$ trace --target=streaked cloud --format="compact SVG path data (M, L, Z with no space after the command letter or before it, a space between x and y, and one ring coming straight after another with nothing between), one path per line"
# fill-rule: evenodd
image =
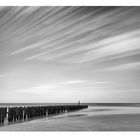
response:
M6 74L0 74L0 78L2 78L6 76Z
M62 89L66 90L74 88L79 88L79 85L81 89L82 88L81 85L82 83L83 87L88 85L92 87L96 86L94 85L99 85L109 83L109 81L98 81L98 82L90 80L76 80L74 81L67 81L56 83L48 84L50 83L46 84L41 84L43 85L33 87L26 89L17 90L16 92L27 93L38 93L38 94L42 93L46 93L46 94L51 91L52 92L58 92L59 89L64 90ZM68 89L65 89L66 88Z
M56 62L79 63L90 61L94 61L97 59L103 60L106 56L120 55L120 53L125 52L127 55L127 51L139 49L140 30L139 29L139 20L140 16L138 7L6 7L0 11L6 13L2 15L2 19L0 23L1 30L4 34L1 34L1 40L10 41L11 39L16 46L12 45L10 50L9 46L5 49L11 56L16 55L21 57L25 60L36 60L50 62L56 61Z
M27 101L29 96L31 100L34 95L36 100L42 101L48 98L55 99L55 101L68 99L69 102L76 98L88 101L96 101L97 98L101 102L112 100L113 99L119 101L124 90L127 96L127 90L129 95L133 96L132 93L139 90L139 86L140 78L139 79L140 65L140 7L106 7L102 6L96 7L70 7L62 7L48 6L46 7L0 7L0 67L1 65L0 74L0 87L2 90L0 100L4 99L10 101L10 99L14 101L17 98L21 100ZM130 96L128 96L128 100L124 98L126 102L131 100ZM134 93L138 97L138 92ZM3 75L4 72L8 75ZM114 91L115 97L112 92L112 91ZM46 91L48 96L46 96Z
M111 67L104 69L100 70L103 71L112 71L125 70L140 70L140 62L133 62L135 63L131 63L119 65Z

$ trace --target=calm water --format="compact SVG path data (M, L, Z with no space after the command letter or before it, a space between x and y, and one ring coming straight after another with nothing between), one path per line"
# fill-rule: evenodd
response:
M89 106L88 109L84 109L79 111L73 112L67 114L63 114L63 116L68 117L72 115L79 116L77 115L81 116L83 115L84 117L84 115L89 117L92 116L96 116L100 115L98 116L105 115L113 115L117 114L115 115L120 114L140 114L140 107L130 106L125 107L127 106ZM58 117L60 116L55 116Z

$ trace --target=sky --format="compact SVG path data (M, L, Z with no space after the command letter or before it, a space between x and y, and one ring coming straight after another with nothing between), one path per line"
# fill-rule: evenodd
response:
M56 103L74 103L79 100L84 103L88 102L93 103L102 103L121 102L125 103L130 102L140 102L140 22L140 7L53 7L49 6L47 7L0 7L0 102L5 103L14 102L12 103L26 102L30 103L35 102Z

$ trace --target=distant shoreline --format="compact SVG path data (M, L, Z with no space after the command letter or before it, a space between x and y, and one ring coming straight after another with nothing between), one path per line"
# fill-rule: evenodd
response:
M78 103L0 103L0 106L22 106L26 105L24 106L29 105L34 105L32 106L41 105L75 105ZM128 106L128 107L132 106L136 107L140 107L140 103L81 103L81 105L86 104L90 106Z

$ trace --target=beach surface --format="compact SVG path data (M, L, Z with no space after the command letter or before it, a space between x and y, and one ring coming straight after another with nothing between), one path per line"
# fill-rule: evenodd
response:
M0 127L0 131L140 131L140 107L123 107L99 106L101 107L95 106L90 106L88 107L90 108L77 111L50 117L42 118L30 121L19 123L8 125L7 125Z

